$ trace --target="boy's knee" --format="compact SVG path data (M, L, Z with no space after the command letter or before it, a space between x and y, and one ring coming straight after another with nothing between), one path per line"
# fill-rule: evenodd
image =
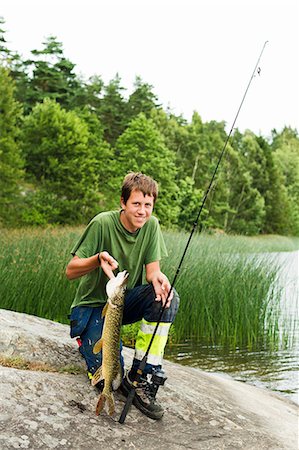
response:
M173 297L169 308L166 308L163 313L161 320L161 322L169 323L173 322L177 313L179 306L180 299L178 294L176 290L174 288L173 291ZM160 315L161 307L162 306L161 302L153 301L151 305L151 307L146 313L144 317L144 319L150 322L154 322L158 321Z
M165 322L173 322L177 313L179 308L180 298L176 290L173 287L173 297L169 308L165 309L165 310L162 317L162 321ZM168 320L164 320L164 315L168 318Z

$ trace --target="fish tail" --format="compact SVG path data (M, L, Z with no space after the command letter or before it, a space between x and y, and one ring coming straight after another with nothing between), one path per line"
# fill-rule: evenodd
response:
M103 409L106 401L106 395L102 393L99 398L96 408L96 415L99 415Z
M115 403L113 394L112 393L106 397L108 402L108 413L111 417L115 412Z
M108 405L108 413L111 417L115 412L115 404L114 397L112 393L106 394L102 393L99 398L96 408L96 415L99 415L102 411L105 405L107 399Z

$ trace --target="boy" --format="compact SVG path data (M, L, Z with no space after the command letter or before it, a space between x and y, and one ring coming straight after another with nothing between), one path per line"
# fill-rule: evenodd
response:
M122 392L128 394L140 362L144 355L159 316L161 304L165 304L171 286L165 274L160 271L160 260L168 255L158 221L152 214L153 209L158 193L157 183L151 178L141 173L130 173L124 178L121 194L121 210L101 213L94 217L71 252L73 256L66 269L68 279L81 278L71 309L71 337L80 337L80 351L86 362L90 378L101 365L101 353L93 354L93 346L101 336L103 327L101 312L107 300L106 289L107 280L112 278L116 269L120 271L127 270L129 274L128 287L125 296L125 303L123 317L123 324L133 323L141 320L141 326L136 339L135 353L132 368L124 378L122 384ZM148 375L161 366L169 329L178 310L179 298L174 289L170 294L149 355L144 373L145 377L136 389L134 405L151 419L161 419L164 411L153 396L149 387ZM146 280L148 284L142 285L143 268L145 271ZM120 347L120 360L123 369L124 363Z

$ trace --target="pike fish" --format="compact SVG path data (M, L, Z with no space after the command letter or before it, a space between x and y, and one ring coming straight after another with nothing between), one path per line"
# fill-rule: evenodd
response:
M113 415L115 411L115 405L113 391L117 389L121 383L122 379L122 370L119 357L120 353L120 336L123 312L124 304L124 297L129 274L126 270L118 273L116 277L109 280L106 286L108 300L102 312L102 317L105 317L103 330L101 339L94 344L93 353L99 353L102 349L102 365L95 373L91 381L92 385L96 385L99 381L104 380L104 388L99 398L96 409L96 414L99 415L103 409L107 400L109 415Z

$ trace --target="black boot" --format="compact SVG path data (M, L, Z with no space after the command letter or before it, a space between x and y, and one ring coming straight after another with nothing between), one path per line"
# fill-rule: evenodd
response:
M150 383L146 378L142 378L135 389L135 393L133 403L141 412L152 419L156 420L160 420L164 414L164 410L160 404L156 400ZM124 395L127 396L132 388L134 389L132 382L128 373L127 373L122 382L121 386L121 390Z

